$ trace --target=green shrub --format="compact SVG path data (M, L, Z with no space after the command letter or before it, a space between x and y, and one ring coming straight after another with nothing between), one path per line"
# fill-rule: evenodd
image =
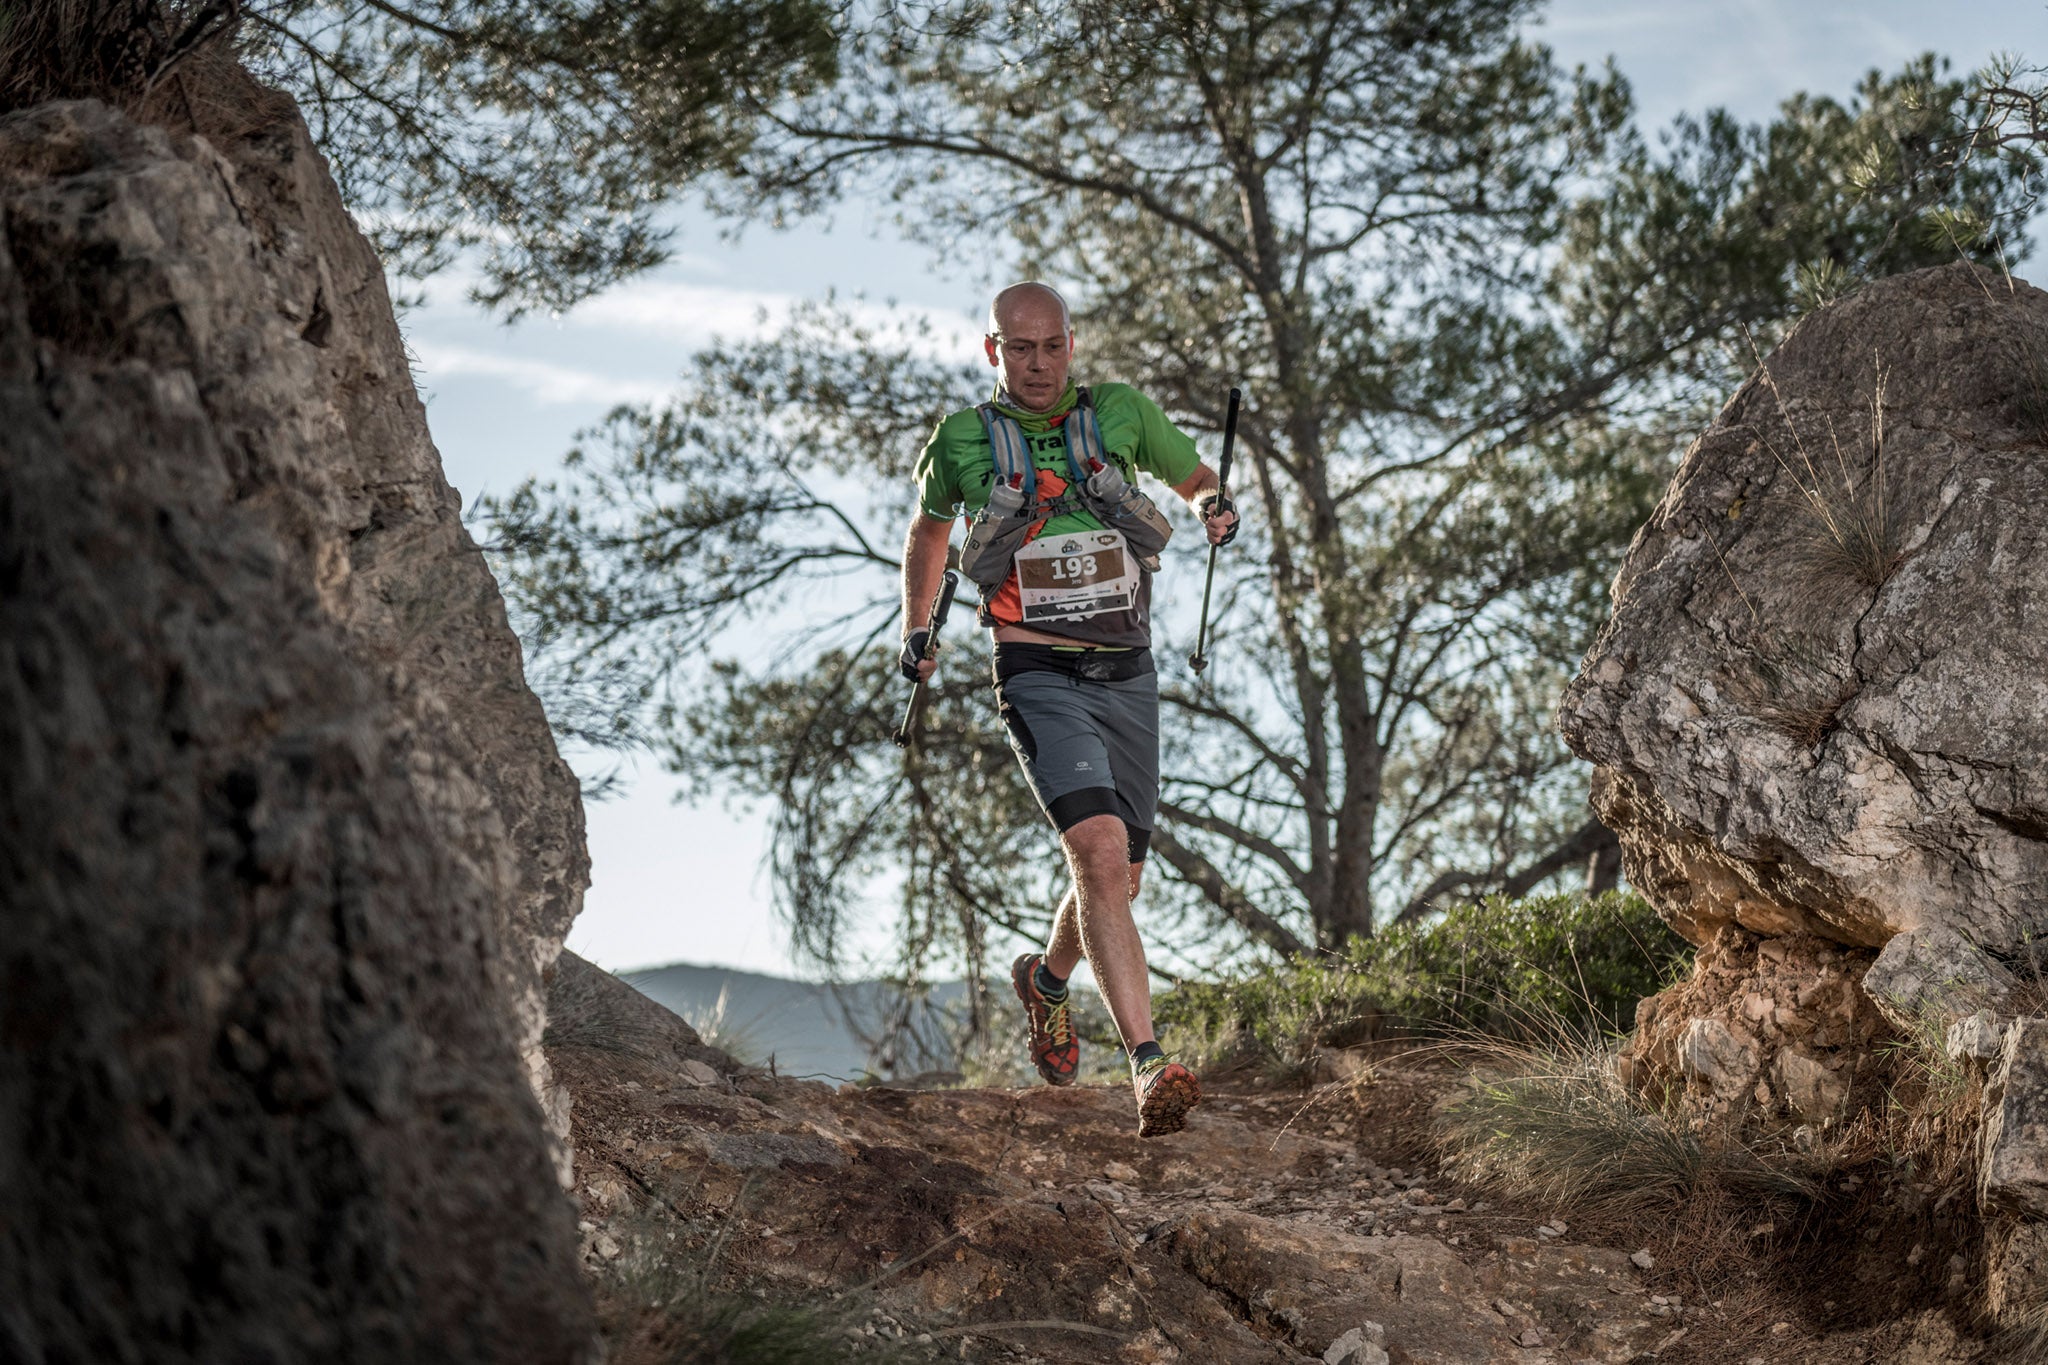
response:
M1612 893L1593 898L1570 894L1512 900L1500 897L1452 908L1428 923L1392 928L1369 940L1354 940L1346 954L1303 959L1218 982L1182 984L1161 997L1155 1012L1182 1048L1214 1058L1233 1052L1285 1068L1303 1062L1319 1047L1345 1047L1382 1037L1549 1036L1561 1023L1578 1031L1613 1031L1630 1023L1637 1000L1662 988L1690 961L1691 949L1638 895Z

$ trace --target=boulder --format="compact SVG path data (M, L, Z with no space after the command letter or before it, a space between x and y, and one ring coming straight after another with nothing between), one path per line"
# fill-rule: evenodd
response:
M563 1127L567 1108L541 1072L542 977L578 904L585 873L575 780L556 755L495 589L438 466L379 269L289 102L203 55L180 69L204 135L145 125L96 102L55 103L0 117L0 709L8 776L0 791L0 1300L0 1360L567 1362L590 1358L595 1332L542 1095Z
M1595 765L1594 807L1619 836L1630 881L1697 944L1729 925L1766 937L1800 933L1878 952L1864 986L1901 1028L1999 1006L2013 990L2012 958L2048 924L2048 523L2037 510L2048 503L2048 296L2026 284L1959 264L1877 282L1803 320L1687 453L1664 500L1634 541L1613 587L1614 610L1561 704L1559 726L1570 747Z
M2002 1048L1984 1087L1978 1182L1979 1196L1984 1205L2048 1219L2048 1019L2022 1018L2005 1031Z

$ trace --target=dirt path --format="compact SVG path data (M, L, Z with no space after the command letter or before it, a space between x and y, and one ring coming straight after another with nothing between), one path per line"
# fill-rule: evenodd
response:
M1642 1267L1635 1248L1586 1244L1571 1227L1533 1211L1492 1207L1426 1166L1420 1132L1429 1104L1455 1080L1440 1068L1380 1063L1373 1084L1332 1086L1315 1095L1269 1094L1252 1076L1209 1077L1209 1097L1181 1136L1139 1141L1129 1093L1119 1088L923 1091L829 1086L750 1073L682 1033L659 1039L642 1026L622 1043L554 1045L550 1053L572 1093L585 1258L602 1285L645 1254L716 1270L721 1281L790 1302L854 1290L855 1331L915 1344L939 1358L1056 1365L1167 1361L1220 1365L1323 1360L1339 1365L1673 1361L1912 1361L1932 1365L1974 1358L1936 1325L1821 1337L1792 1322L1776 1327L1770 1303L1686 1302L1667 1266Z

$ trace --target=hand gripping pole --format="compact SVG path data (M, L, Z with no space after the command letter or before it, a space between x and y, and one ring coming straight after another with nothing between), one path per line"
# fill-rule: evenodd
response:
M935 658L938 650L940 632L951 606L960 581L960 573L949 568L944 574L927 623L927 631L922 658L929 660ZM913 728L922 708L929 684L921 679L915 684L901 723L893 737L897 746L908 749L912 741Z
M1229 391L1222 452L1218 471L1217 500L1226 499L1234 446L1235 435L1241 402L1241 390L1233 386ZM1204 653L1207 623L1218 545L1210 543L1197 644L1188 661L1192 670L1199 676L1208 663Z

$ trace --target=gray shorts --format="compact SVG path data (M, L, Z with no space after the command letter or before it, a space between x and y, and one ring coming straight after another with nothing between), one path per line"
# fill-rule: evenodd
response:
M996 689L999 712L1024 772L1046 816L1061 833L1093 815L1116 815L1125 825L1130 841L1130 862L1142 862L1154 823L1159 783L1158 690L1148 651L1130 651L1104 658L1067 655L1038 646L998 645Z

